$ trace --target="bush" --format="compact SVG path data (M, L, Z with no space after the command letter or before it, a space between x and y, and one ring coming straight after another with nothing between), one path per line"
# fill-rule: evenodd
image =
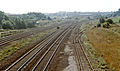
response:
M12 25L10 21L4 21L2 24L2 28L5 29L13 29Z
M102 16L99 20L100 23L104 23L105 21L103 17Z
M101 27L101 24L97 24L97 27Z
M119 22L120 24L120 19Z
M107 19L109 20L105 21L111 24L113 24L114 23L112 19Z
M105 28L109 28L110 26L111 25L107 22L106 22L102 24L102 27Z
M106 19L108 19L107 15L105 18Z

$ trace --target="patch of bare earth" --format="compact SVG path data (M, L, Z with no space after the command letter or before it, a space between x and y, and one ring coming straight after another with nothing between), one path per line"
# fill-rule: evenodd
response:
M73 55L73 50L69 47L71 46L69 46L71 43L69 42L67 43L70 44L68 45L66 45L64 52L65 50L65 53L69 55L68 60L69 65L62 71L79 71L77 69L77 65L75 59L75 57Z

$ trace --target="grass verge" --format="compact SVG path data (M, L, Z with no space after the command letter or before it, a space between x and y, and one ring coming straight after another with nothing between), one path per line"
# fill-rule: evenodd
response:
M81 29L81 32L83 32L83 35L82 35L82 41L83 41L83 44L85 48L85 47L92 58L93 59L95 60L95 62L97 65L96 65L97 68L99 68L100 71L109 71L110 70L110 68L109 69L106 60L103 58L103 56L101 56L101 54L99 54L99 52L96 50L95 46L90 42L90 39L89 39L90 37L87 36L89 35L90 33L89 33L92 29L95 29L93 28L94 24L90 23L83 24L80 29ZM94 37L91 37L91 41L96 41L93 39ZM94 66L95 64L91 62L91 64ZM92 36L92 33L91 36ZM89 31L89 32L88 31ZM97 43L96 43L97 44ZM112 67L111 67L112 68Z

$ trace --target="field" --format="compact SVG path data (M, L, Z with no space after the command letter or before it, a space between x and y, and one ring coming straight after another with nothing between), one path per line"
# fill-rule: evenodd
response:
M96 48L95 49L101 57L103 57L107 63L110 69L117 71L120 71L120 53L119 55L120 51L120 30L119 32L120 28L120 27L115 25L112 25L112 27L108 29L102 28L92 28L88 30L87 29L86 35L88 39L87 39L92 46L92 47Z

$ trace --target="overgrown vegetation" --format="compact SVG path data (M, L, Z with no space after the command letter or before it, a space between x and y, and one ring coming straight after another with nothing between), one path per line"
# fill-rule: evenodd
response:
M107 19L105 20L102 16L99 20L99 24L98 22L97 27L109 28L110 26L110 24L114 24L113 20L111 19Z
M98 27L109 28L111 24L119 24L120 22L120 9L117 9L119 10L115 12L107 15L106 16L102 16L99 18L99 22L96 26Z

